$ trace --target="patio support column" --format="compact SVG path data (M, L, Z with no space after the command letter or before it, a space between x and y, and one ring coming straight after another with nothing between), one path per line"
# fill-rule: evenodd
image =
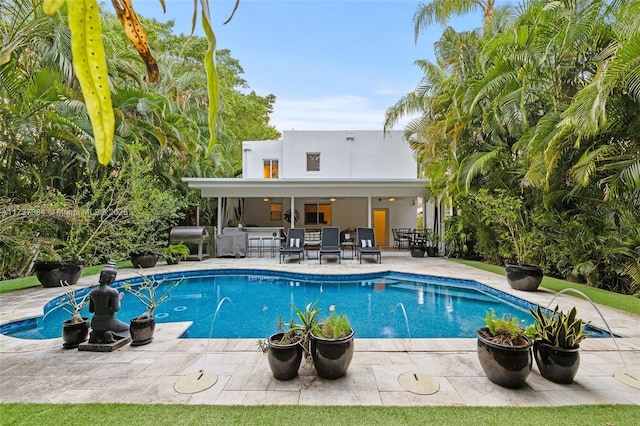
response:
M222 197L216 197L218 198L217 207L217 233L221 235L222 219Z
M371 196L368 196L367 199L367 227L370 228L372 227L372 207Z
M295 228L295 196L291 196L291 208L290 206L291 212L291 217L290 215L291 221L291 228Z

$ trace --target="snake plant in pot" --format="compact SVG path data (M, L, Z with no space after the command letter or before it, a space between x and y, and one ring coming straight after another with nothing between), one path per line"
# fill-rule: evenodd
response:
M534 338L534 358L542 376L556 383L568 384L573 382L580 365L579 343L588 336L583 332L585 323L577 317L577 311L574 306L567 314L560 310L558 306L551 312L546 313L538 306L536 310L529 309L535 320L534 325L527 328L527 334Z

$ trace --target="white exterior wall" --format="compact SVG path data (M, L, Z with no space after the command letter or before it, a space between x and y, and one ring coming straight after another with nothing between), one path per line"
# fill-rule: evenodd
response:
M269 159L277 159L279 163L279 173L282 178L282 156L283 139L271 141L251 141L243 142L243 178L263 178L263 172L264 160Z
M268 159L279 159L279 178L417 178L417 163L408 143L403 140L401 131L392 131L385 134L380 131L284 131L282 139L274 141L251 141L243 143L243 178L263 178L263 160ZM320 172L306 172L306 153L320 153Z
M278 160L279 179L413 179L417 177L417 163L409 144L402 139L402 131L393 131L386 134L381 131L283 131L283 139L271 141L248 141L243 143L243 179L263 179L264 160ZM295 227L318 228L322 226L304 224L304 205L309 203L332 204L331 226L336 226L344 230L366 225L371 221L367 216L368 197L337 197L336 201L330 202L328 198L306 197L298 195L295 199L295 209L299 211L301 216ZM417 227L417 207L414 197L398 197L392 202L387 198L395 194L385 194L383 189L380 197L372 197L371 202L372 209L387 209L387 227L386 244L393 245L391 228ZM269 213L269 203L282 203L283 213L291 208L290 197L272 198L267 202L257 198L245 198L244 224L248 226L281 226L286 229L292 226L283 219L279 221L271 221ZM320 153L320 172L307 172L306 153ZM378 236L379 241L386 240Z

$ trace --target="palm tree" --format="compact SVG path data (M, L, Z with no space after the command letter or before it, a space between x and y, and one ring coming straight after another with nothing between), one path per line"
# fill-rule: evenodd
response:
M421 3L414 14L413 19L415 38L416 42L420 33L434 23L438 23L445 26L453 15L462 15L471 12L482 11L483 15L483 27L486 32L493 14L495 0L434 0L428 3Z

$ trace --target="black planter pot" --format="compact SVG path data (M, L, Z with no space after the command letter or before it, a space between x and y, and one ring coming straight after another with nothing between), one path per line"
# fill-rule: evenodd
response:
M541 375L547 379L559 384L568 384L572 383L580 365L580 359L579 348L569 349L555 347L540 341L535 341L533 348L535 360Z
M573 283L577 283L581 284L586 283L586 279L581 275L575 275L570 273L566 275L565 280L570 282Z
M482 336L482 331L488 332L488 328L483 328L477 331L477 352L480 363L486 375L492 382L504 387L511 388L517 388L522 387L531 371L532 363L531 347L534 342L523 336L523 338L526 344L521 346L508 346L494 343Z
M64 260L62 261L36 261L34 264L35 275L43 287L61 287L60 281L65 282L71 285L76 284L82 275L84 263L83 261L73 260Z
M78 348L79 344L87 340L89 332L90 325L88 318L83 317L83 321L81 322L73 323L69 320L64 321L62 330L63 346L66 349Z
M421 246L414 246L410 247L410 252L411 256L416 258L420 258L424 257L425 253L425 248Z
M428 257L437 257L438 253L438 249L439 248L430 246L426 248L426 252Z
M130 334L132 339L131 346L141 346L150 343L153 339L155 328L155 319L156 318L152 317L140 319L134 318L130 320Z
M147 268L154 267L157 263L159 256L154 254L145 254L131 253L130 259L134 268Z
M520 265L516 264L506 264L506 274L507 280L512 289L526 291L536 291L543 278L543 271L538 265L524 264Z
M326 379L337 379L345 375L353 357L354 346L353 342L354 334L353 329L348 336L338 339L327 339L318 337L311 333L310 348L314 366L319 376Z
M274 377L279 380L289 380L294 378L298 375L298 371L302 360L303 354L302 346L300 342L285 344L275 343L281 340L283 333L279 333L269 337L268 341L269 347L267 354L268 362Z
M173 257L166 257L166 263L169 265L179 264L182 259L182 255L178 255L173 255Z

